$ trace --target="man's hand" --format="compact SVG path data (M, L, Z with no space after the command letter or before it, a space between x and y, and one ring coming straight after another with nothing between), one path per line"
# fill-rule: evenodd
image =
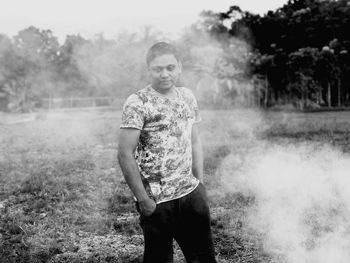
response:
M192 171L194 176L202 183L203 183L203 153L201 141L199 134L198 124L195 123L192 128L192 138L191 136L192 144Z
M145 216L150 216L156 209L156 204L154 200L150 198L147 198L147 199L140 201L138 201L141 214Z
M126 181L131 190L138 201L140 212L141 214L146 216L150 215L155 211L156 205L154 201L148 196L142 181L138 166L135 160L134 153L139 140L140 130L134 129L121 129L120 134L118 149L118 157L119 163Z

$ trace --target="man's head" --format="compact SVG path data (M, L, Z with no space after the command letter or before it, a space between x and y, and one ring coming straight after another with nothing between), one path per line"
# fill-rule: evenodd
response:
M173 45L163 42L158 42L149 49L147 53L146 59L148 67L152 81L152 87L161 92L165 92L170 89L175 85L179 78L181 73L181 63L177 52Z

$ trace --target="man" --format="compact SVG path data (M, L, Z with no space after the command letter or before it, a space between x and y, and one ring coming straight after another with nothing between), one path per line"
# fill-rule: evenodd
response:
M210 226L210 218L205 189L203 185L203 160L201 142L199 137L197 124L200 120L197 103L193 94L189 89L176 86L180 76L182 68L177 52L173 46L164 42L159 42L152 46L148 51L146 60L151 79L150 85L130 96L124 104L118 150L118 159L125 178L136 199L136 205L140 215L140 224L143 231L145 244L144 255L144 263L154 263L173 262L173 238L177 241L183 252L187 262L192 263L216 263Z

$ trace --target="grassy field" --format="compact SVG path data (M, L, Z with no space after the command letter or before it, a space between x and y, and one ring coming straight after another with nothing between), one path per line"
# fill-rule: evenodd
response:
M142 234L130 192L124 182L116 159L120 112L109 110L99 111L87 111L57 112L22 115L0 114L0 262L121 262L141 262L143 247ZM228 155L244 157L259 142L288 145L293 145L305 143L328 144L346 154L350 154L350 112L294 113L270 112L258 112L250 110L233 110L229 111L203 111L201 126L205 160L205 177L212 214L212 222L217 256L220 262L275 262L276 258L272 257L264 250L263 237L249 228L246 223L246 212L255 202L254 196L244 195L238 192L222 191L222 181L219 167ZM176 245L175 262L184 262L182 254Z

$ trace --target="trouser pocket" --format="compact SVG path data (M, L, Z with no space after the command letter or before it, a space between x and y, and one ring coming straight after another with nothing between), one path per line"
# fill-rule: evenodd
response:
M139 223L142 229L144 229L146 223L150 221L154 218L155 218L157 213L158 208L158 204L156 207L156 208L151 215L145 216L147 215L142 214L139 203L136 201L135 200L135 205L136 209L139 214Z

